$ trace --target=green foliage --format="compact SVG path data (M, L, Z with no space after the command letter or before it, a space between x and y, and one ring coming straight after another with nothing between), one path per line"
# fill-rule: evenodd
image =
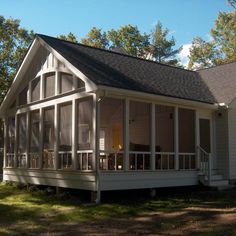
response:
M212 39L211 41L207 42L202 39L198 37L193 40L191 49L190 50L189 62L188 69L195 69L204 68L221 64L234 61L236 60L236 11L232 12L220 12L217 19L216 19L214 28L210 32ZM234 4L235 4L235 1L230 1Z
M121 26L120 29L116 30L112 29L111 30L107 32L107 37L111 46L109 47L113 49L120 48L124 49L127 54L134 56L143 57L145 48L149 45L149 37L146 33L142 34L139 30L137 26L133 26L129 24L130 25Z
M179 61L176 57L178 53L179 54L182 49L182 47L179 48L174 50L173 48L176 44L176 40L172 37L168 40L169 29L165 28L164 30L161 23L162 22L158 22L155 27L151 34L152 38L152 43L149 45L148 50L152 57L158 62L176 66L179 65Z
M230 5L234 8L236 9L236 0L228 0L229 5Z
M94 27L88 32L88 33L86 38L82 38L81 41L81 43L86 45L95 47L104 49L107 48L108 44L108 42L107 37L105 32L102 32L102 29L101 29Z
M6 19L2 16L0 16L0 91L1 89L0 98L0 102L2 101L6 93L12 82L18 68L34 36L33 31L28 31L25 29L20 27L20 21L16 19L11 19L13 18Z
M71 42L78 43L77 38L71 31L68 35L64 35L62 34L58 36L59 39L66 40Z

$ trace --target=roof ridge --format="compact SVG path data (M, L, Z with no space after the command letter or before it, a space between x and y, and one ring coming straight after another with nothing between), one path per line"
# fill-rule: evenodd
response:
M147 62L157 64L162 66L166 66L174 69L178 69L183 70L187 72L197 73L196 72L196 71L191 70L183 68L170 65L162 63L155 61L150 60L138 57L114 51L109 49L98 48L96 47L83 44L69 41L64 39L61 39L54 37L42 34L38 34L37 32L36 36L43 37L48 37L57 40L72 44L97 50L103 51L108 53L115 54L126 57L132 58L137 60L141 60Z

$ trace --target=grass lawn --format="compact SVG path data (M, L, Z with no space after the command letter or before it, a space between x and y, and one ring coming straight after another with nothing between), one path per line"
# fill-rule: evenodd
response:
M114 193L106 195L104 203L97 205L92 205L79 200L79 196L66 194L64 193L59 195L49 194L42 190L32 190L30 191L25 188L18 188L15 186L0 184L0 235L213 235L236 235L236 190L220 192L212 191L194 190L182 191L178 190L166 191L161 191L155 199L149 199L148 197L126 196L124 200L117 200L122 198L122 194L118 197Z

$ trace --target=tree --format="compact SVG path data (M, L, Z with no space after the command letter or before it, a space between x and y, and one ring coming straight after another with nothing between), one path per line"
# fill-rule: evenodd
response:
M108 46L108 42L107 37L105 32L102 32L102 29L101 29L94 27L88 32L87 36L88 37L82 38L80 42L83 44L99 48L106 49Z
M0 98L0 102L2 101L12 82L18 68L25 55L28 48L34 36L33 31L28 31L25 29L20 27L20 21L16 19L11 19L13 18L6 19L2 16L0 16L0 91L1 89Z
M151 37L152 42L149 46L147 51L150 53L150 57L154 60L160 63L163 63L176 66L180 64L177 58L177 54L179 54L182 49L182 47L181 47L177 49L173 49L176 43L176 42L173 36L169 39L167 38L169 33L169 29L163 29L162 25L159 21L152 32Z
M193 39L191 48L190 49L190 54L188 68L191 69L200 69L213 66L218 64L219 55L220 53L216 47L215 43L211 41L212 42L207 42L202 39L203 38L197 37Z
M145 49L149 44L149 37L146 33L142 34L139 30L137 26L133 26L129 24L130 25L121 26L120 29L116 30L112 29L111 30L107 32L107 39L109 40L109 44L111 49L120 48L124 49L125 52L130 55L135 56L141 57L144 55Z
M212 40L206 43L203 39L193 40L191 49L190 50L189 63L188 68L191 69L205 68L206 67L222 64L236 60L236 11L231 12L219 12L218 17L215 22L215 25L213 29L211 29L210 33ZM236 2L235 0L233 0L231 4L235 4Z
M236 0L228 0L228 4L234 8L235 10L236 8Z
M62 34L58 36L59 39L66 40L71 42L78 43L77 38L71 31L68 35L64 35Z

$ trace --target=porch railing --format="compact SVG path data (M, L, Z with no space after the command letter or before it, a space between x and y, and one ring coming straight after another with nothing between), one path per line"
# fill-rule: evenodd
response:
M173 152L156 152L155 155L155 169L158 170L166 170L175 169L175 153Z
M35 153L30 152L29 155L29 167L32 168L39 168L39 157L41 155L37 152L33 152Z
M6 167L14 167L14 160L15 154L13 153L6 153Z
M206 152L204 149L199 146L197 146L198 160L199 170L200 174L205 176L206 177L207 177L208 184L210 185L211 181L211 153Z
M22 168L26 168L27 167L26 158L27 154L25 153L17 153L16 158L17 156L17 167Z
M52 150L49 151L49 150L45 151L43 153L43 168L48 169L54 169L54 151Z
M93 150L78 150L77 153L77 162L78 164L77 169L82 171L83 170L92 170L93 168L92 157L93 159Z
M68 170L72 169L72 152L70 151L60 151L58 152L59 164L59 169L68 169Z
M123 151L100 151L99 158L99 165L101 170L123 170L124 162L124 155Z
M182 170L192 170L196 169L196 153L179 153L179 169Z
M150 162L151 152L134 151L130 151L129 154L129 170L149 170L150 168Z

